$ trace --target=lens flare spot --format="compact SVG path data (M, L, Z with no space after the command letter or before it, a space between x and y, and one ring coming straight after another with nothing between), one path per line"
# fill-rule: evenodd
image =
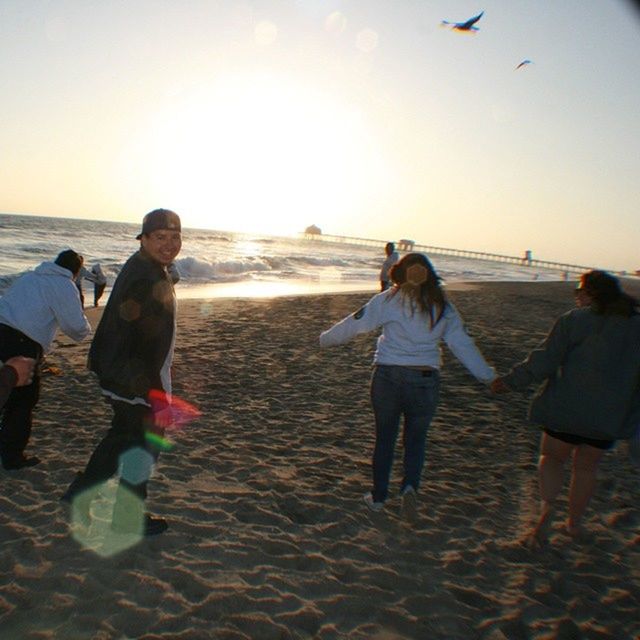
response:
M325 21L325 30L333 35L338 35L344 32L346 28L347 24L347 20L345 16L339 11L335 11L328 15Z
M199 409L186 401L174 395L168 394L162 390L152 389L148 395L154 417L155 423L159 425L159 420L155 416L164 415L170 411L171 419L171 424L161 425L169 429L177 429L194 420L202 415Z
M118 483L116 478L90 488L75 496L71 504L71 514L70 527L73 538L83 547L103 558L109 558L134 546L143 539L145 506L143 500ZM113 525L117 509L118 522Z
M173 449L175 445L172 441L156 433L149 431L145 431L145 440L152 446L161 451L169 451Z
M120 305L119 312L122 319L129 322L134 321L138 319L140 315L140 305L136 301L129 299L124 302Z
M356 47L364 53L369 53L377 48L379 39L377 32L367 27L359 32L356 37Z
M170 295L167 290L166 281L160 281L153 285L152 295L154 299L162 303L166 303ZM179 281L179 274L178 279ZM177 282L177 280L174 281Z
M153 470L155 459L148 451L141 447L135 447L128 450L120 456L119 460L120 472L121 477L130 484L136 486L149 480Z

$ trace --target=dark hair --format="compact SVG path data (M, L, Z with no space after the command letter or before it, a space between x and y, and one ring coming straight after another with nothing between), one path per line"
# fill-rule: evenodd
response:
M83 256L70 249L61 252L57 257L55 261L57 265L67 269L75 276L77 275L83 265L84 260Z
M591 299L591 306L596 313L606 315L621 315L627 317L638 313L638 301L629 295L622 291L618 278L604 271L592 270L583 274L580 279L580 286Z
M409 300L413 311L417 308L429 317L431 329L442 319L447 302L445 294L441 287L441 280L427 257L420 253L409 253L391 267L390 276L395 286L391 293L392 297L398 294Z
M395 244L392 242L387 242L385 246L385 251L391 253L394 251L395 251Z

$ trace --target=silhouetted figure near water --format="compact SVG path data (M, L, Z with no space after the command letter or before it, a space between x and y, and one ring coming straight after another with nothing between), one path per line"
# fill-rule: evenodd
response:
M107 283L107 279L99 263L97 263L92 267L90 272L91 276L90 280L94 283L94 307L98 306L99 301L103 294Z
M399 259L399 255L395 250L395 246L393 242L388 242L385 247L385 251L386 257L382 265L380 276L381 291L384 291L391 286L390 269Z

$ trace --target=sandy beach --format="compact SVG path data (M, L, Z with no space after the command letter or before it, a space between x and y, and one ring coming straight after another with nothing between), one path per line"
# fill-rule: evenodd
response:
M381 514L370 514L361 499L368 489L374 430L368 388L375 335L365 336L348 345L322 352L316 344L319 333L370 298L369 294L346 293L265 299L180 300L174 375L175 394L199 407L203 416L173 435L174 449L163 454L149 487L148 510L170 520L167 533L137 542L96 527L84 540L73 534L67 509L58 499L108 427L111 415L85 365L89 342L77 345L62 337L46 363L56 372L44 376L29 452L43 458L41 465L16 472L0 471L0 637L4 640L241 639L477 640L623 640L640 638L640 519L638 513L640 470L629 461L626 443L619 443L602 464L599 487L587 516L587 538L574 542L562 530L566 491L547 548L533 553L520 544L534 517L539 430L525 421L530 393L494 398L445 350L440 407L430 430L418 521L410 523L400 519L398 497L391 498ZM573 307L572 283L482 283L450 287L450 294L487 359L502 373L545 336L557 315ZM108 521L109 491L95 505L97 521ZM94 327L101 310L87 310ZM393 484L399 484L399 464L394 465Z

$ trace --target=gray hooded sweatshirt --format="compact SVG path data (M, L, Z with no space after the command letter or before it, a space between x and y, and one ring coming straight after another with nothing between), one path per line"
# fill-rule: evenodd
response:
M523 389L533 383L545 382L532 401L529 417L532 421L557 431L595 439L612 440L631 437L640 423L640 314L629 317L598 314L590 308L573 309L559 318L546 339L504 378L505 384L515 389Z

